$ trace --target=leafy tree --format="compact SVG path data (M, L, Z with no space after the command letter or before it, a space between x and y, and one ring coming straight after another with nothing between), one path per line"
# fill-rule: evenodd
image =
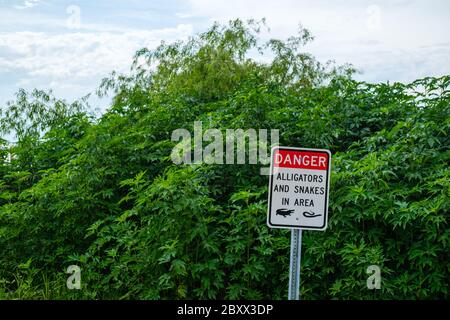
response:
M289 232L266 227L267 177L259 175L260 165L175 165L169 157L175 144L171 139L172 131L181 127L193 132L194 121L202 121L203 129L279 129L281 145L327 148L333 152L329 228L324 232L304 232L301 294L304 299L421 299L448 298L449 276L449 118L449 76L420 79L409 84L393 83L370 84L352 80L353 67L320 63L301 49L313 36L301 27L298 35L284 40L272 39L262 43L260 34L265 22L233 20L227 25L214 24L209 30L187 40L138 51L129 75L113 73L101 83L98 94L113 94L112 106L98 120L89 114L83 100L70 104L54 98L51 93L19 91L16 101L3 108L0 126L1 133L13 132L18 143L0 150L0 298L190 299L285 299L287 293ZM82 268L83 289L76 293L66 290L64 270L71 263ZM371 291L366 286L368 265L380 265L382 276L381 290ZM262 62L253 56L255 52L271 56L271 62Z

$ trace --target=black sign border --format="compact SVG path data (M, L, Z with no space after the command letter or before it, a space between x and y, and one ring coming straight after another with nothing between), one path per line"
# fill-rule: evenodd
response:
M271 151L270 177L269 188L268 214L267 221L267 225L272 228L296 229L309 230L318 230L322 231L326 230L327 226L328 216L329 188L331 165L331 157L332 155L330 151L326 149L310 149L306 148L286 147L274 146ZM327 171L326 176L326 186L325 201L324 224L320 227L305 226L293 225L287 225L273 224L271 221L272 196L273 178L273 157L276 150L291 150L312 152L319 153L327 153L328 155Z

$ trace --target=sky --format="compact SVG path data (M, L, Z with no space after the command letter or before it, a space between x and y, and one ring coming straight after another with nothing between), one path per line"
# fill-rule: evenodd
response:
M407 82L426 76L439 76L450 73L450 0L382 0L378 1L348 0L318 0L314 1L292 0L265 1L261 0L186 0L124 1L112 0L80 1L28 0L0 0L0 107L13 98L18 89L52 89L56 96L71 101L95 91L101 80L113 71L126 73L129 69L134 52L143 47L154 48L163 40L167 42L183 39L207 29L215 21L224 22L236 18L266 18L271 33L263 36L284 39L295 34L300 24L311 31L316 39L304 49L321 61L335 60L337 64L352 63L361 73L355 76L359 80L374 82L398 81ZM91 105L101 111L107 107L108 101L92 98Z

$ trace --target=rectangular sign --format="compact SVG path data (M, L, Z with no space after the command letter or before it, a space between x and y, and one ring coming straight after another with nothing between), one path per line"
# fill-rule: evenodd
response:
M330 177L331 154L329 150L317 149L310 149L287 147L272 147L269 187L268 212L267 223L269 227L278 228L322 230L326 229L327 223L329 187Z

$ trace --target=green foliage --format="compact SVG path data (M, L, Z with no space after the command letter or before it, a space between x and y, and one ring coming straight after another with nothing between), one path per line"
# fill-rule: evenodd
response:
M11 147L0 139L0 299L286 299L289 257L289 232L266 227L267 177L259 175L260 165L175 165L171 160L173 129L184 128L193 133L193 121L202 121L204 129L279 129L281 145L327 148L333 152L329 228L324 232L304 232L301 294L304 299L430 299L449 297L450 257L450 230L448 223L450 183L449 177L450 141L449 76L421 79L409 84L370 84L351 80L352 68L321 64L300 49L313 38L305 28L285 42L274 38L262 44L258 35L265 22L235 20L224 26L216 24L208 31L186 41L160 45L156 50L140 49L129 75L113 74L102 82L99 94L113 93L113 106L97 121L86 112L83 101L71 104L53 98L49 93L20 91L15 101L3 109L0 127L2 133L14 133L19 140ZM66 287L64 270L73 263L82 268L82 291L70 291ZM381 290L368 290L366 268L371 265L380 265L382 278ZM256 51L273 57L271 61L263 63L249 57Z

